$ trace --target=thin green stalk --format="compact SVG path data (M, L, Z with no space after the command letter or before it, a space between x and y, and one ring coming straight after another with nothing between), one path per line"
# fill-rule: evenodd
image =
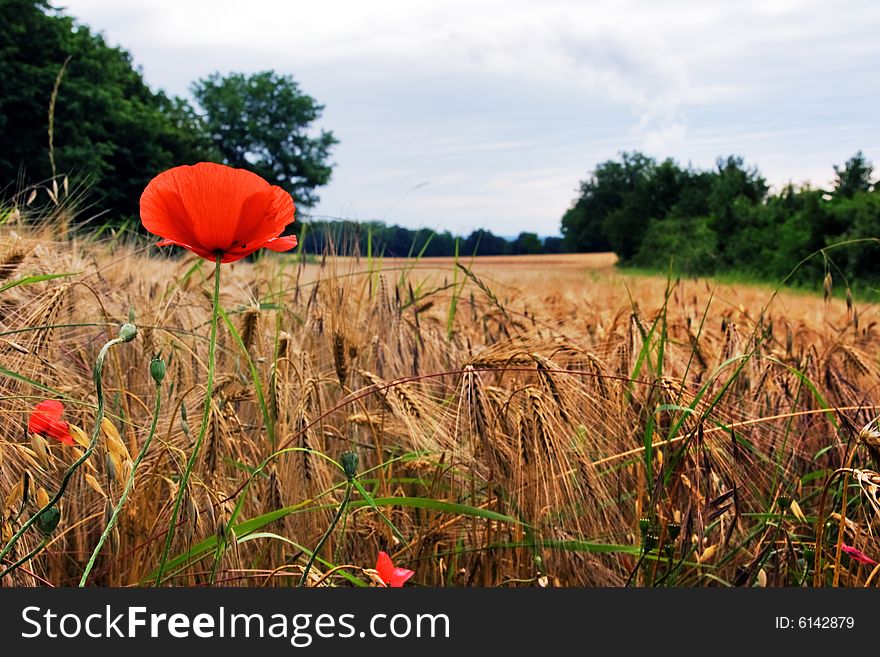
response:
M127 480L126 485L109 521L102 534L92 554L79 583L79 587L84 587L88 577L105 542L112 530L133 486L137 469L145 456L154 436L157 425L161 402L161 388L158 382L156 388L156 397L154 413L149 433L143 446L135 460Z
M303 572L302 577L299 583L299 587L304 587L307 581L308 575L313 564L328 538L332 533L348 505L353 487L353 479L349 478L346 485L345 495L338 509L336 514L327 530L312 553Z
M114 345L133 340L137 333L137 329L132 324L125 324L120 331L120 335L106 343L99 353L93 371L93 376L97 397L97 411L95 423L89 446L82 455L66 471L58 490L45 506L27 520L0 552L0 562L8 554L24 533L58 502L65 493L70 480L79 467L90 457L96 447L104 414L104 399L102 381L102 372L104 361L109 350ZM11 568L0 574L1 579Z
M39 553L48 543L49 543L51 536L44 536L38 546L25 556L2 571L0 571L0 578L11 572L31 559Z
M220 267L222 255L218 253L215 264L213 301L208 360L208 371L206 387L204 408L200 430L195 444L186 465L176 496L163 550L158 567L155 586L160 586L164 569L173 540L180 509L190 477L206 433L210 416L215 364L215 352L220 300Z

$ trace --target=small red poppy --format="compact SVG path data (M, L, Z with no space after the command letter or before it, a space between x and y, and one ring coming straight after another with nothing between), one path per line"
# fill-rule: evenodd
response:
M68 424L61 419L64 409L63 404L56 400L46 400L37 404L29 417L28 426L28 432L51 437L65 444L74 445L74 441L70 433Z
M296 236L280 236L286 226L294 221L294 204L290 194L248 171L219 164L203 162L190 166L179 166L160 173L148 185L140 198L140 212L143 225L146 230L163 238L158 246L179 245L211 261L221 254L224 263L241 259L263 247L277 251L286 251L297 246Z
M395 567L389 555L383 551L380 550L375 568L382 580L390 587L402 587L404 583L414 575L414 571L402 568Z
M877 565L877 562L869 557L860 550L845 544L841 545L842 551L850 557L854 561L868 565Z

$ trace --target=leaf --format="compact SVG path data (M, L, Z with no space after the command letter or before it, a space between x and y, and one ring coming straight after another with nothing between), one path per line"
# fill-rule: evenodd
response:
M801 508L796 500L792 500L790 506L790 510L795 517L802 522L808 524L808 521L803 512Z
M311 557L312 552L308 549L287 538L271 532L260 532L250 534L237 540L239 544L253 540L270 538L269 539L279 540L288 544ZM362 587L368 587L367 583L353 575L343 569L336 571L341 576L357 586ZM315 560L330 568L335 567L332 563L318 556Z
M379 516L385 524L389 527L396 538L404 545L408 544L408 541L404 538L402 534L396 527L379 509L376 502L364 487L356 479L352 479L352 482L355 487L360 493L364 499L373 509Z
M10 282L0 286L0 292L3 292L14 287L21 285L26 285L61 278L73 276L79 272L75 273L45 274L27 276Z

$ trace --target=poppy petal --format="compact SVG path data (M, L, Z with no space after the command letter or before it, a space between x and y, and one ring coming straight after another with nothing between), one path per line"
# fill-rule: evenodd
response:
M287 225L294 221L295 210L293 201L289 193L276 186L271 186L243 200L235 238L242 248L257 244L261 247L268 240L279 236Z
M274 251L281 252L287 251L296 247L298 242L296 236L285 236L271 239L263 244L264 247Z
M58 420L50 420L48 428L47 435L65 444L73 445L74 443L72 436L70 434L68 425L66 422Z
M294 221L295 207L291 195L249 171L214 163L203 162L192 166L180 166L160 173L148 185L141 198L141 218L146 229L162 238L159 246L179 245L206 259L213 260L222 252L221 262L231 262L247 256L281 235L287 225ZM286 238L269 246L275 250L288 250L296 243Z
M147 231L163 238L170 243L185 245L196 245L196 238L192 229L192 223L182 199L174 185L174 178L167 171L160 174L150 182L142 194L140 201L140 213L143 226Z
M186 243L169 239L158 241L156 246L167 246L176 245L181 246L198 255L203 258L214 261L215 257L215 254L201 246L196 246Z
M44 436L48 436L67 444L75 444L70 434L69 425L60 419L64 409L62 402L55 400L44 400L36 405L28 420L28 431Z
M860 563L868 565L877 565L877 562L869 557L859 549L843 544L841 547L843 552L847 554L852 559Z
M390 584L393 576L394 566L390 557L385 551L380 551L378 555L376 566L376 570L379 574L380 578L387 584Z
M188 213L192 220L193 232L199 244L212 251L220 250L226 251L233 247L238 227L242 205L248 197L269 187L267 182L255 174L245 170L212 163L200 163L194 166L173 168L176 184L180 190L186 190L182 197Z
M39 403L35 406L35 410L39 411L50 417L61 418L64 408L62 402L50 399L49 400L45 400Z
M39 411L35 411L30 415L28 423L28 432L42 435L45 434L48 430L50 419L47 415Z
M414 571L402 568L394 567L389 583L391 587L400 587L415 574Z

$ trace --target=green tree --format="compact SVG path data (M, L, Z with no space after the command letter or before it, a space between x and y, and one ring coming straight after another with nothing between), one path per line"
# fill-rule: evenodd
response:
M542 252L542 243L537 234L528 232L521 232L518 237L509 244L508 248L508 252L513 255L534 254L538 254Z
M203 112L207 132L226 164L250 170L291 193L300 206L313 206L319 199L314 189L330 181L332 166L328 161L332 146L338 143L331 131L322 131L316 136L311 136L311 126L321 115L324 107L302 92L291 76L265 71L247 76L241 73L232 73L224 77L216 73L193 84L192 91Z
M835 177L834 190L836 195L846 198L851 198L860 192L869 192L872 188L871 178L873 170L872 164L866 159L862 151L858 151L855 155L848 160L842 168L834 165Z
M461 249L461 254L472 255L502 255L506 253L508 245L507 240L484 229L479 229L474 231L462 242Z
M59 73L67 60L54 109L54 156L57 173L77 176L90 181L92 212L107 211L110 222L136 214L139 196L148 181L159 171L175 165L213 158L211 144L204 138L199 119L184 101L151 91L125 50L107 45L104 39L41 0L2 0L0 8L0 96L0 188L16 179L22 171L26 181L43 181L53 174L49 156L49 110L51 94Z

